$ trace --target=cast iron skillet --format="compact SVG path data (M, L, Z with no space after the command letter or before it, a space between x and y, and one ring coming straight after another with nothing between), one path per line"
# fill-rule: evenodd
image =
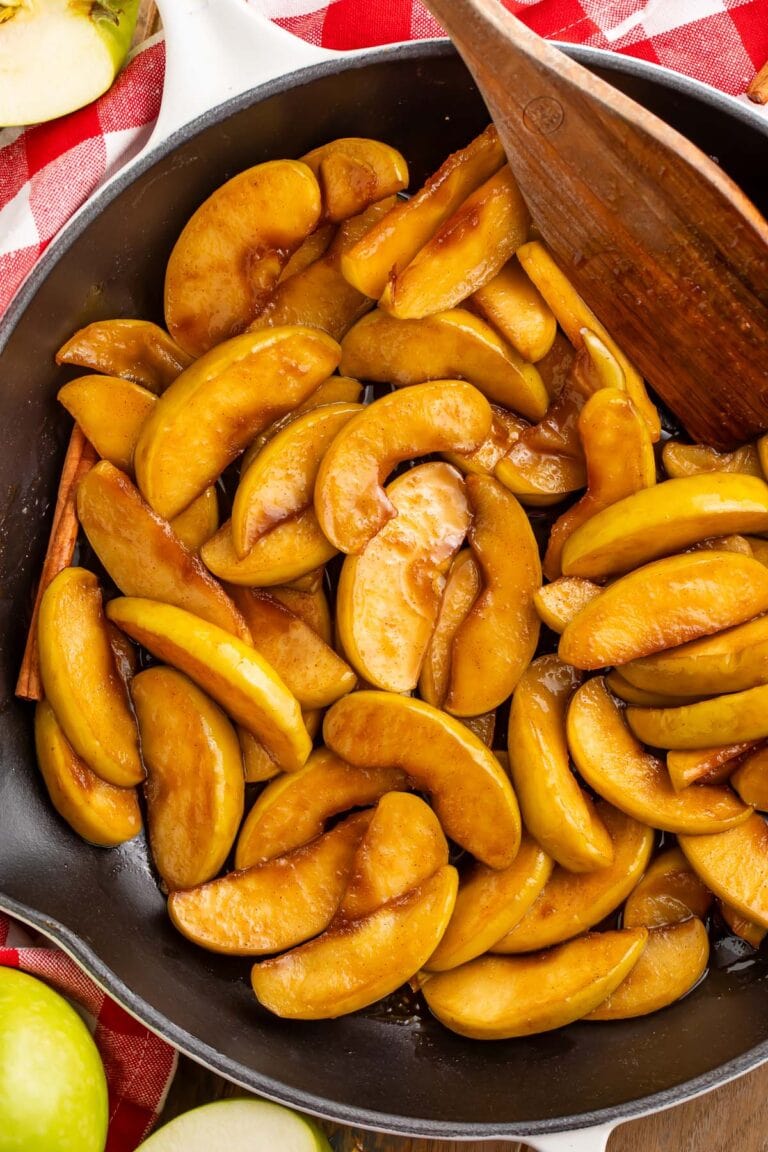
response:
M311 1112L363 1126L418 1136L471 1139L531 1136L542 1149L551 1133L619 1120L668 1105L718 1084L768 1059L768 964L759 961L740 970L716 971L686 1000L647 1019L611 1024L579 1024L532 1039L482 1044L455 1037L428 1017L412 1019L405 1010L369 1011L328 1023L284 1023L259 1009L248 985L248 961L216 957L188 944L171 926L149 865L143 837L112 851L85 846L53 812L34 767L31 710L12 698L36 575L42 558L69 419L55 404L56 389L76 372L55 369L53 353L74 329L98 317L136 316L162 320L161 295L165 261L182 224L206 195L238 170L271 157L296 156L338 135L371 135L388 141L405 152L415 185L488 122L484 108L463 65L445 41L387 48L327 63L261 86L202 117L98 196L41 263L0 329L0 617L3 640L0 673L0 906L54 938L129 1010L190 1055L246 1087ZM768 192L759 177L768 151L768 125L736 102L644 63L581 49L567 51L668 120L715 157L765 212Z

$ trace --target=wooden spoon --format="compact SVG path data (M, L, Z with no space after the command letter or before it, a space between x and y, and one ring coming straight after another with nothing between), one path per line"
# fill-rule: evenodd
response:
M494 0L426 0L429 7L456 44L485 99L534 220L566 274L693 439L730 449L768 429L768 224L736 186L708 157L666 124L531 32Z

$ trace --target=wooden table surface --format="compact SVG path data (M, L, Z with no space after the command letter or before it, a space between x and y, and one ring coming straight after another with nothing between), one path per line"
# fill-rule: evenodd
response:
M768 1069L767 1065L735 1082L692 1102L654 1116L633 1121L616 1130L609 1141L608 1152L768 1152ZM524 1152L525 1146L519 1144L442 1142L396 1138L325 1124L336 1152ZM182 1056L163 1117L168 1119L194 1106L231 1095L243 1095L242 1091ZM158 28L156 6L149 0L143 0L135 40L138 44Z

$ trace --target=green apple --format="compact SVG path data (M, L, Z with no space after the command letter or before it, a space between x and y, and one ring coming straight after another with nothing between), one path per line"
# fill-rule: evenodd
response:
M139 0L0 0L0 127L30 124L52 119L79 108L95 99L110 87L129 50L137 18Z
M40 981L15 969L0 966L0 1152L102 1152L106 1139L108 1119L107 1085L103 1067L98 1051L84 1023L67 1001Z
M203 1106L181 1115L161 1128L139 1147L138 1152L210 1152L214 1149L224 1149L228 1152L333 1152L323 1132L311 1120L279 1105L256 1099L230 1099Z

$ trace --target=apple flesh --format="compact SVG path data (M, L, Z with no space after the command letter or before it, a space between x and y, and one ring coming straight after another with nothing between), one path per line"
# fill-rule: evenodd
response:
M169 1122L142 1144L136 1152L209 1152L216 1147L230 1152L310 1152L332 1152L330 1145L321 1131L311 1120L279 1105L256 1099L230 1099L199 1107Z
M46 121L73 111L94 100L110 87L129 50L136 23L139 0L0 0L0 126L15 126Z
M103 1152L108 1122L107 1084L99 1053L85 1025L68 1002L40 981L15 969L0 967L0 1152Z

